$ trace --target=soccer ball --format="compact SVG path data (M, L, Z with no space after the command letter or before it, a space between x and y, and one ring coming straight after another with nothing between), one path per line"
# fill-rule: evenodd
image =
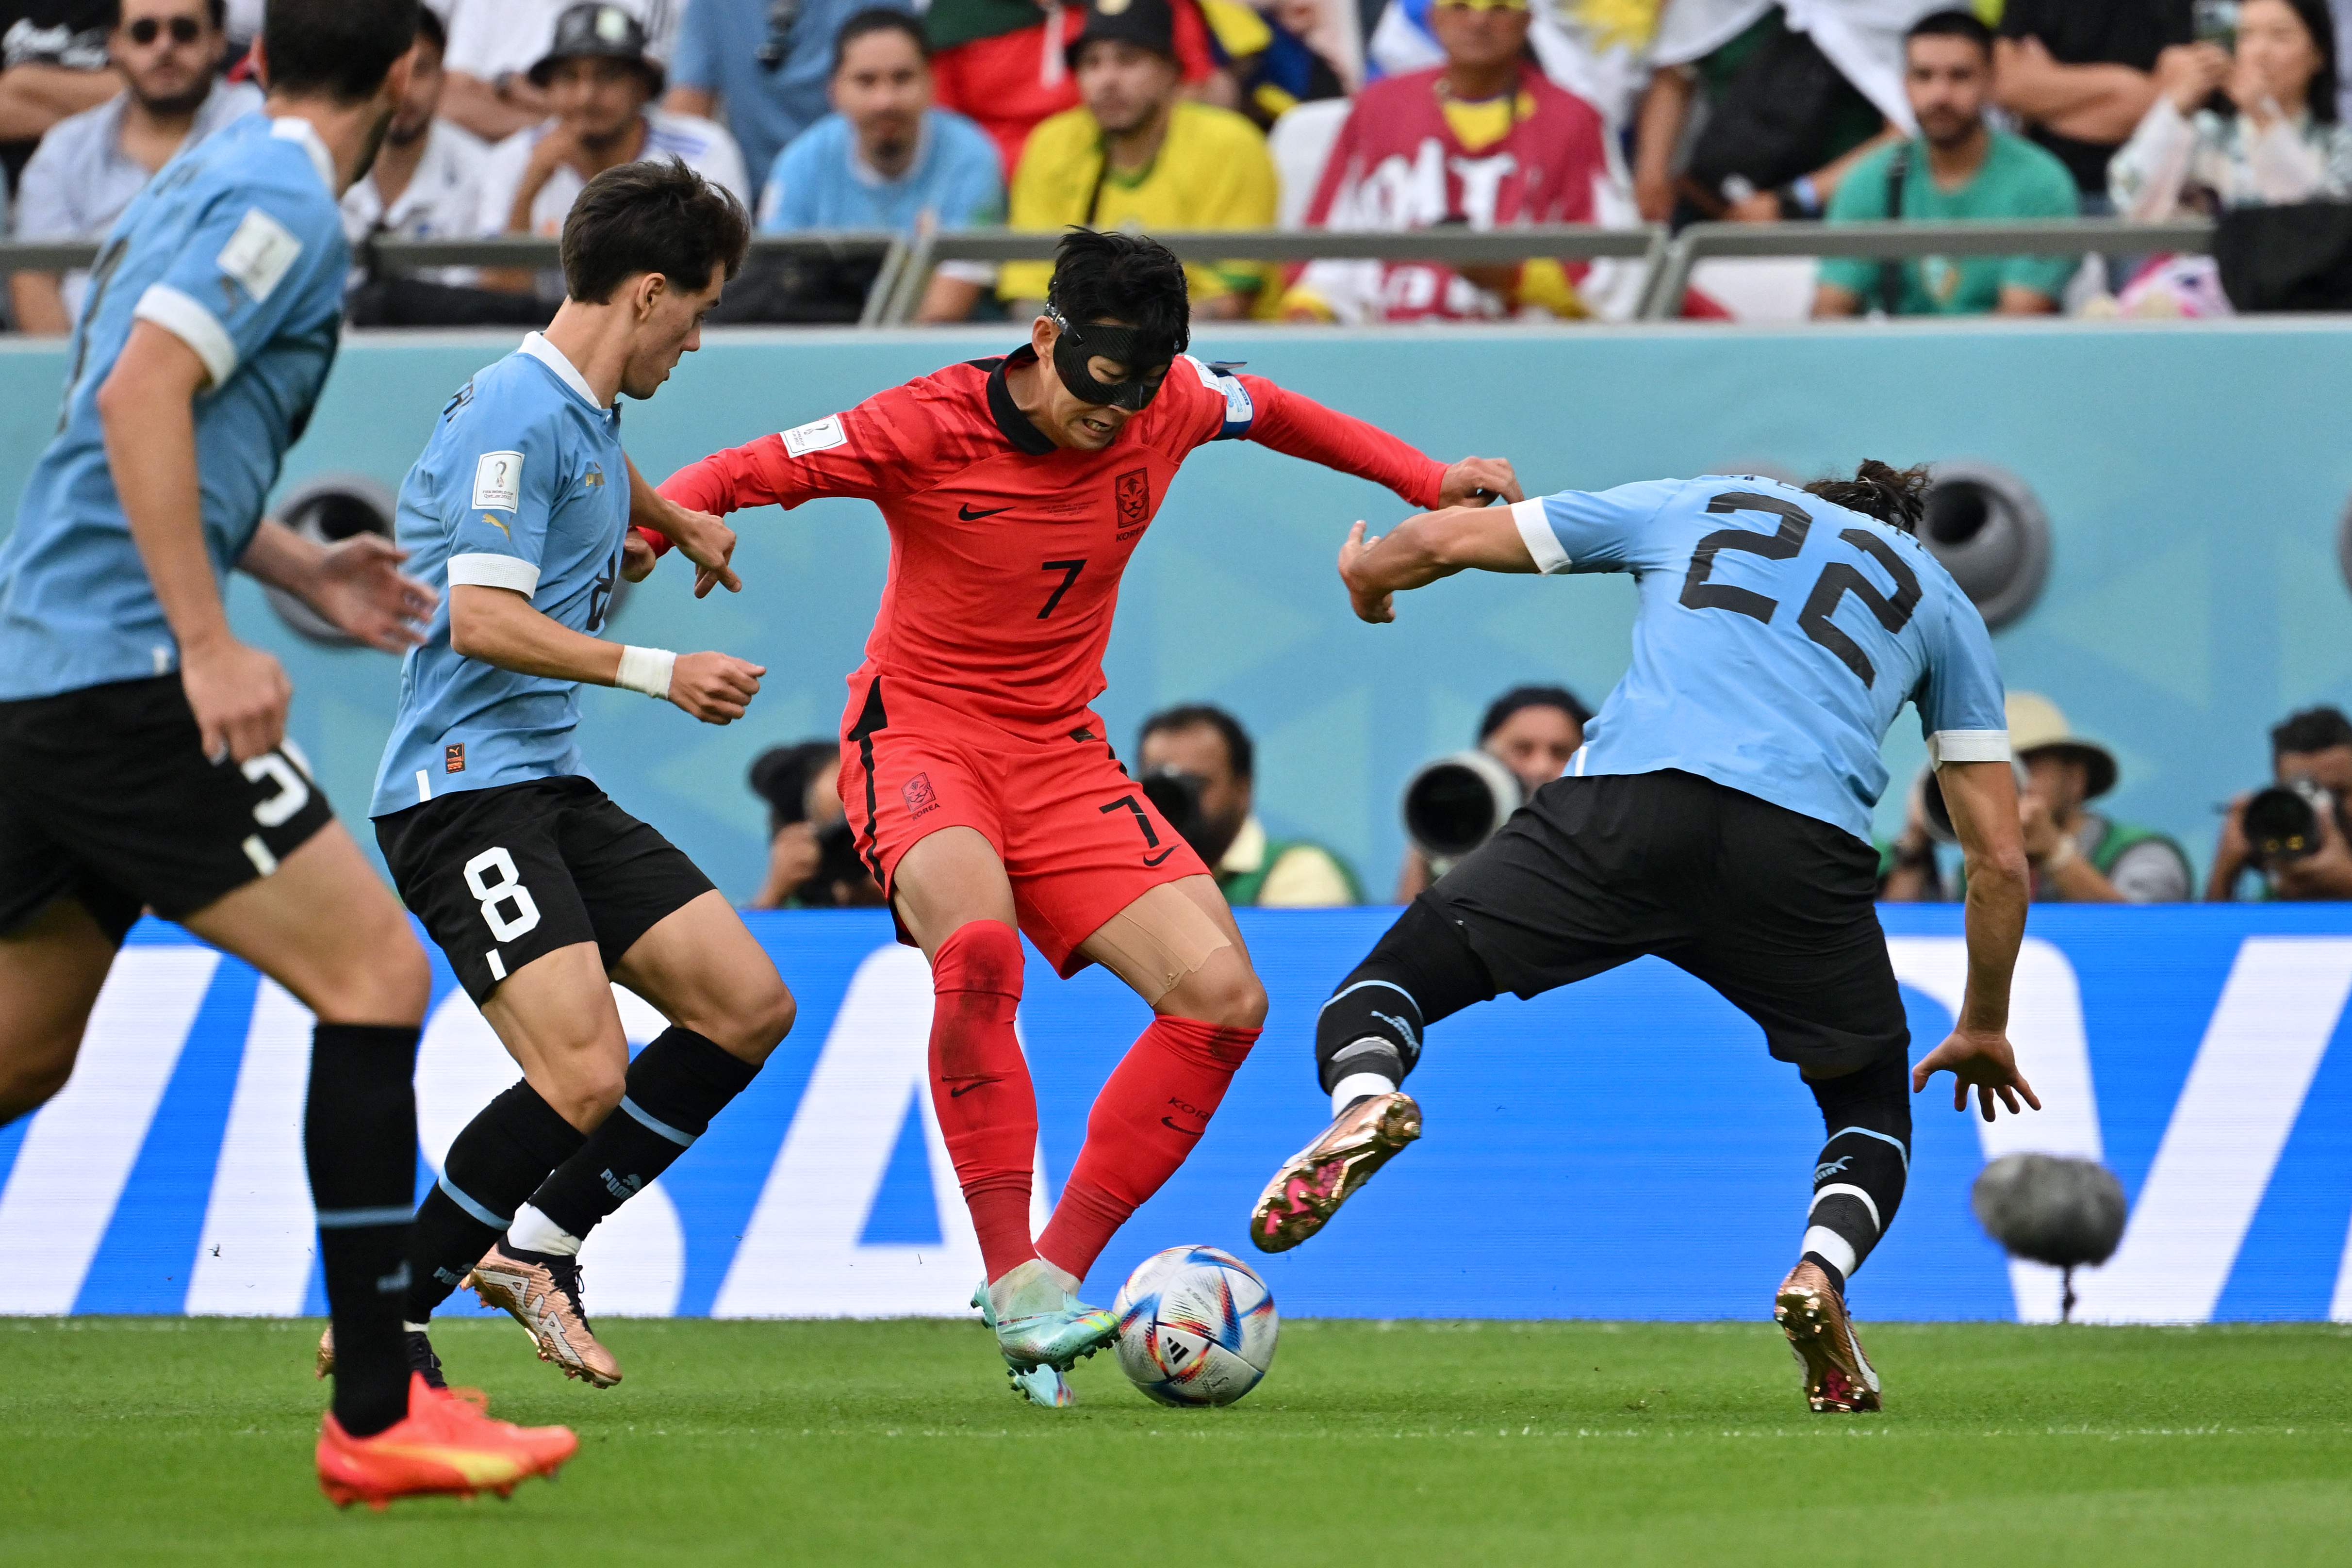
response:
M1213 1246L1192 1245L1169 1249L1148 1259L1130 1275L1113 1302L1118 1323L1118 1354L1123 1370L1142 1393L1170 1406L1223 1406L1236 1402L1256 1385L1271 1364L1279 1331L1276 1305L1265 1281L1243 1261Z

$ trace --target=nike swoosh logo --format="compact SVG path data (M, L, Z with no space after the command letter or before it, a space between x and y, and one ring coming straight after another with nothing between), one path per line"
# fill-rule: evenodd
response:
M980 1088L987 1086L985 1082L975 1082L962 1087L950 1089L950 1098L960 1098L964 1094L974 1091Z
M961 520L969 521L979 520L994 516L1010 509L1009 506L985 509L974 509L968 503L960 507L959 517Z
M1204 1129L1191 1129L1185 1128L1177 1124L1171 1118L1164 1116L1161 1119L1164 1125L1185 1135L1197 1137L1201 1135Z
M1173 853L1174 845L1171 845L1158 855L1145 857L1143 863L1148 867L1155 867L1162 862Z

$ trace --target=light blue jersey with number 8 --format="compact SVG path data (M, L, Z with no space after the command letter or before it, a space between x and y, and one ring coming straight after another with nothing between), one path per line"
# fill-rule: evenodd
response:
M1623 571L1634 575L1640 596L1630 670L1602 705L1569 770L1576 776L1631 775L1679 768L1869 839L1871 813L1888 781L1881 744L1906 700L1916 704L1932 756L1947 762L2008 759L2002 685L1982 618L1948 574L1910 534L1773 480L1711 475L1532 498L1512 507L1521 537L1543 572Z

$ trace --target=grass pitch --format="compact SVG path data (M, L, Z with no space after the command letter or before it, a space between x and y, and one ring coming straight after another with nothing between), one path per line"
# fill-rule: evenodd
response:
M501 1416L575 1426L583 1446L559 1484L530 1483L509 1503L434 1501L338 1514L318 1496L309 1463L321 1394L308 1374L316 1322L0 1319L0 1563L562 1564L1075 1563L1108 1559L1293 1564L1677 1563L2352 1563L2352 1330L2324 1325L2179 1330L1865 1325L1891 1403L1880 1416L1813 1417L1801 1406L1793 1365L1770 1325L1288 1322L1273 1376L1240 1406L1222 1411L1162 1410L1129 1388L1107 1354L1079 1368L1080 1410L1048 1415L1013 1399L975 1323L613 1322L604 1326L628 1379L604 1394L562 1381L504 1322L451 1321L436 1335L454 1381L488 1387Z

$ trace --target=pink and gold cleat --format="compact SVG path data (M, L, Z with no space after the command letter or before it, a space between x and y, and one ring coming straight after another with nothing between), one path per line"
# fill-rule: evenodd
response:
M541 1359L558 1366L567 1378L578 1377L596 1388L607 1388L620 1382L622 1374L614 1356L596 1340L581 1301L578 1266L575 1259L508 1250L502 1240L494 1244L469 1273L467 1282L485 1305L508 1312L530 1333Z
M1858 1342L1843 1299L1818 1266L1801 1260L1786 1277L1778 1290L1774 1312L1804 1374L1805 1392L1810 1406L1816 1413L1876 1412L1882 1408L1878 1378Z
M1286 1251L1318 1232L1348 1199L1397 1153L1422 1134L1422 1116L1415 1100L1399 1091L1364 1098L1339 1115L1320 1136L1283 1165L1259 1199L1250 1221L1250 1238L1261 1252Z

